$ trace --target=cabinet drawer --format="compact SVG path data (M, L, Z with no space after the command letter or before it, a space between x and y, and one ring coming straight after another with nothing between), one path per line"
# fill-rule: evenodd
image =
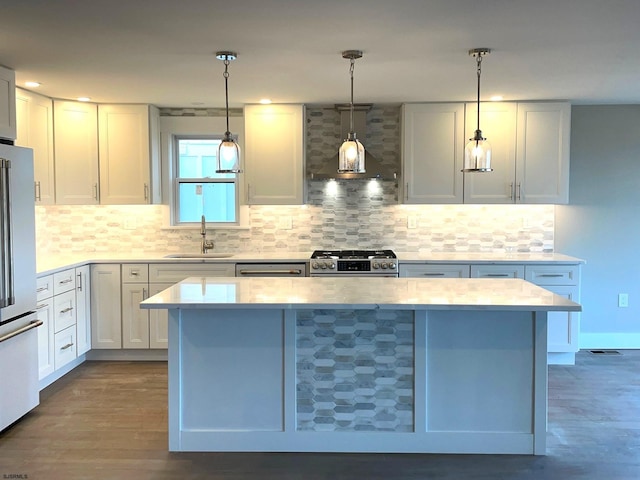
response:
M525 279L538 285L579 285L580 277L580 265L533 265L525 267Z
M150 282L161 283L175 283L193 276L197 277L210 276L235 277L235 263L225 264L218 263L200 264L195 264L184 263L180 264L149 264L149 276Z
M149 271L148 264L122 264L122 283L148 283L149 275Z
M403 264L399 266L399 276L402 277L425 278L469 278L470 274L470 265L446 264Z
M43 277L37 278L36 283L36 288L37 301L39 302L44 299L52 297L54 293L53 291L54 289L53 284L54 282L53 275L48 275Z
M54 291L54 295L57 295L75 289L75 269L71 269L60 272L53 274L53 281L54 285L53 287Z
M76 323L76 305L75 290L58 295L56 295L53 300L54 306L54 330L56 333L73 325Z
M524 278L524 265L471 265L471 278L518 278L520 279Z
M58 369L76 358L76 339L75 326L71 326L55 334L54 339L55 348L54 359L54 363L55 369Z

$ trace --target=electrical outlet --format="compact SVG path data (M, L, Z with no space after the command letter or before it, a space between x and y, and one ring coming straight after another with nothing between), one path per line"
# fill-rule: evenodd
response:
M124 219L124 229L131 230L135 230L136 228L136 218L134 217L129 217Z
M412 215L413 216L408 216L407 221L407 228L412 229L416 229L417 227L417 217Z
M618 307L623 307L621 308L628 307L628 294L626 293L620 293L618 296Z

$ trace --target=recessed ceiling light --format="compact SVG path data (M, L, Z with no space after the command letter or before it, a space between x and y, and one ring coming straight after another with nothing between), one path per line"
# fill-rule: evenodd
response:
M272 100L267 98L264 98L259 101L260 104L267 105L272 103Z
M503 100L503 96L501 95L493 95L495 96L491 96L490 99L492 101L501 101Z
M37 87L41 86L41 83L34 81L26 81L24 86L36 88Z
M88 102L92 99L89 97L79 97L78 96L77 101L84 102Z

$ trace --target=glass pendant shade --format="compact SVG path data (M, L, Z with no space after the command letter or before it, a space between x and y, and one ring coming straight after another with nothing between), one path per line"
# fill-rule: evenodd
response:
M343 142L339 150L339 164L338 173L365 173L365 150L363 145L355 138L355 134L353 135L350 134L348 139Z
M472 137L465 147L463 172L488 172L492 171L491 164L491 145L486 139L482 137L482 133L478 130L473 139Z
M225 136L225 137L218 147L216 162L216 173L241 173L242 171L240 163L241 153L239 145L229 136Z

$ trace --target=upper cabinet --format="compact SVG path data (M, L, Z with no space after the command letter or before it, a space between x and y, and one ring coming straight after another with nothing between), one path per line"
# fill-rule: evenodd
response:
M565 102L542 102L522 103L494 102L481 105L481 129L492 147L492 173L461 173L464 146L477 128L477 103L464 106L463 134L457 130L461 107L454 108L457 104L416 104L403 106L403 171L404 203L471 203L486 204L511 203L534 204L568 204L570 121L570 104Z
M304 177L305 165L303 123L304 105L248 105L244 107L245 127L244 177L247 204L266 205L295 205L304 203L305 182Z
M34 164L34 185L36 206L55 203L53 123L53 101L49 98L35 93L20 89L16 89L16 106L17 136L15 144L19 146L33 148Z
M159 192L151 189L159 186L159 182L153 183L152 178L158 178L159 164L158 159L159 143L157 134L158 130L159 112L157 108L149 105L98 105L98 123L100 187L100 204L144 204L153 203L152 194L159 198Z
M98 144L97 105L89 103L54 100L54 139L56 204L98 204L99 200L98 173Z
M451 104L407 104L402 106L402 129L403 133L402 154L403 161L402 184L404 203L463 203L463 182L462 165L464 146L464 104L459 103Z
M15 72L0 65L0 138L10 140L15 140L17 135L16 116L15 80Z

